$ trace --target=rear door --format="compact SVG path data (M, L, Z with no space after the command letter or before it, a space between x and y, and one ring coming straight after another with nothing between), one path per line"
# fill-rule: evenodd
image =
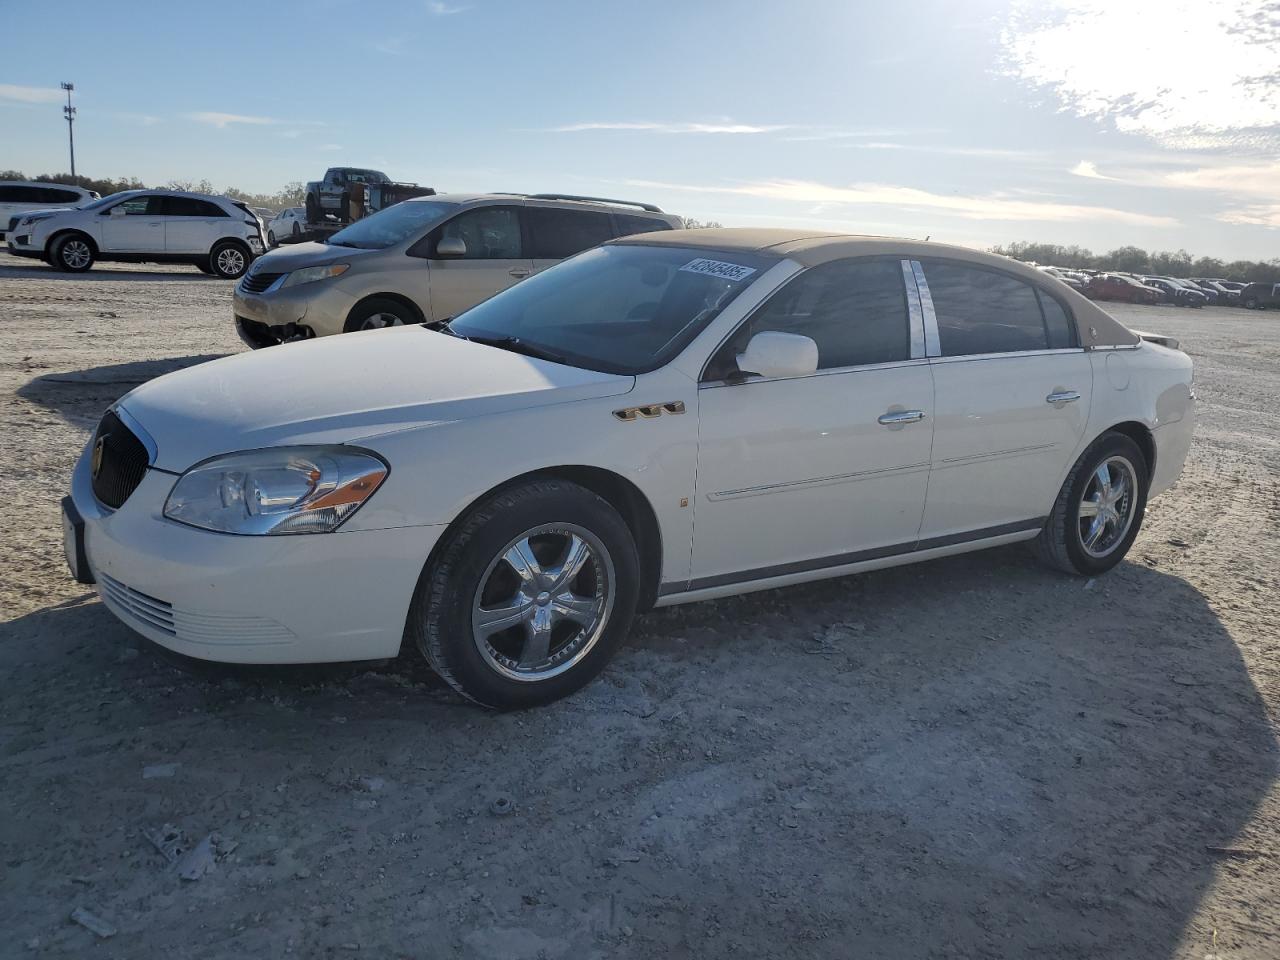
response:
M1092 369L1064 304L1044 289L997 270L954 261L930 260L915 263L926 321L926 340L934 382L936 415L929 486L920 543L994 535L1039 527L1047 516L1082 439L1088 417L1092 390Z
M494 205L469 208L429 233L426 243L430 275L430 307L433 319L440 320L453 317L531 274L533 268L531 258L526 254L520 206L514 205ZM442 258L437 253L438 242L446 238L462 240L467 250L462 257Z
M191 197L169 196L164 198L165 250L171 254L208 254L215 240L222 235L230 216L213 202Z
M610 215L608 212L527 205L524 209L533 271L538 272L556 264L562 260L613 238L615 234Z
M101 226L101 244L103 252L164 253L165 249L164 197L159 195L142 195L126 199L103 212L100 218Z

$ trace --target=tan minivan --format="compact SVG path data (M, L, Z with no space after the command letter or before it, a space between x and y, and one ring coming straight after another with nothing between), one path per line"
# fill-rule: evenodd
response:
M234 312L237 329L244 342L255 348L319 336L448 319L524 278L611 238L639 233L682 228L682 220L650 204L553 194L444 195L410 199L356 222L321 241L284 246L259 257L234 290Z

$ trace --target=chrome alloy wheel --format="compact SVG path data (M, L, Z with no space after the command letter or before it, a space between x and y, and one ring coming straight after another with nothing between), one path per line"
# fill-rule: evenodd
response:
M591 532L570 522L538 526L513 539L489 564L479 582L472 604L472 628L475 645L488 664L504 677L519 681L543 681L569 670L590 652L604 631L614 606L615 580L614 563L602 542Z
M1121 456L1111 456L1097 467L1086 486L1078 509L1078 525L1081 544L1086 554L1097 559L1105 558L1123 542L1133 522L1137 506L1137 478L1135 470L1129 460Z
M369 330L406 325L405 321L399 316L394 314L383 312L379 312L371 315L362 322L359 329L362 330Z
M60 255L64 263L72 269L81 269L89 263L91 254L88 244L84 241L76 239L72 239L65 242L62 246Z
M236 247L227 247L218 252L217 258L217 267L220 272L229 276L243 272L245 265L245 254Z

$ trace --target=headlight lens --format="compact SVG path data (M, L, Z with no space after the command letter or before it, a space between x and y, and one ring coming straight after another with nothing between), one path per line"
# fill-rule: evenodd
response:
M346 446L304 446L275 448L225 455L199 464L182 475L166 500L164 515L170 519L204 529L243 535L275 535L332 532L373 494L390 471L384 460L369 452Z
M342 275L349 269L349 264L331 264L322 266L304 268L290 272L282 284L282 288L313 282Z
M25 225L30 224L53 217L56 214L53 212L39 213L29 214L22 217L20 224Z

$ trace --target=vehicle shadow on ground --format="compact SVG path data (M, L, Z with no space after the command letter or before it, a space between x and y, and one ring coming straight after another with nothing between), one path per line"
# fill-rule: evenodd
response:
M1210 953L1209 930L1186 926L1225 858L1253 856L1244 828L1277 774L1277 749L1262 702L1228 631L1194 586L1143 565L1140 540L1133 559L1096 582L1058 576L1029 565L1016 547L744 597L660 610L646 616L604 676L567 701L519 714L489 714L463 703L409 655L384 665L296 670L174 668L89 596L16 619L0 628L0 694L11 733L3 755L20 837L45 837L75 809L77 840L61 852L99 870L123 912L157 869L125 862L116 822L122 810L148 811L197 835L217 829L241 842L241 854L203 885L230 904L207 918L211 928L250 909L281 915L332 887L379 892L340 924L293 927L303 954L354 941L384 952L428 939L457 956L484 955L494 929L557 958L607 948L610 956L1081 956L1166 957ZM13 887L72 872L51 848L11 835L4 844ZM144 921L149 950L194 944L182 900L168 897ZM36 909L31 898L13 898L0 924L19 933ZM180 762L174 779L140 780L143 765ZM514 816L493 817L487 807L497 794L516 800ZM293 874L301 862L320 884L301 893ZM209 953L254 943L220 934ZM93 802L74 803L69 773ZM57 787L59 811L38 802ZM120 943L144 934L123 928Z
M84 428L88 417L94 421L117 399L134 388L159 376L219 358L224 355L207 354L182 357L137 361L94 367L76 371L52 372L36 377L15 391L17 396L55 412L74 425Z
M235 282L205 274L193 265L181 271L157 271L117 268L111 264L96 264L88 272L76 273L61 270L37 260L8 257L0 265L0 280L11 279L28 279L100 282L140 281L157 280L179 282L204 281L228 284Z

